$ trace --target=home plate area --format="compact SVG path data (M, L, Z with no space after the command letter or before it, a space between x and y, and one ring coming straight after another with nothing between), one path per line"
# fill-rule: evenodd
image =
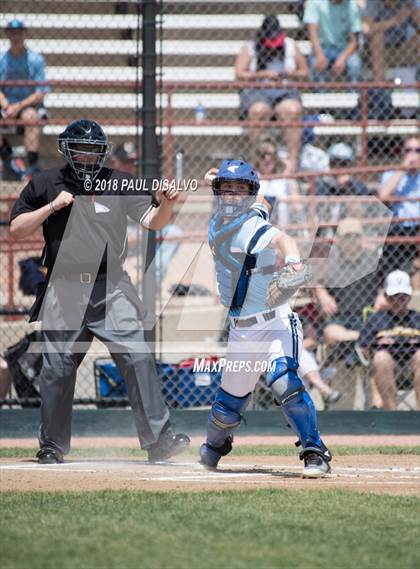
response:
M100 458L90 459L68 459L65 463L57 465L40 465L32 459L1 459L0 464L1 490L88 491L106 489L119 489L161 491L175 490L186 491L196 491L226 489L247 490L262 487L289 489L334 489L342 488L381 493L412 495L420 495L420 465L418 456L359 455L359 456L338 457L334 460L332 473L322 479L308 480L301 478L303 464L295 457L272 456L226 457L216 472L206 471L198 462L188 458L153 464L137 459Z

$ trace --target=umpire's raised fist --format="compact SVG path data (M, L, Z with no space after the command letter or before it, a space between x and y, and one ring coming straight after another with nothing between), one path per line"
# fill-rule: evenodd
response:
M59 210L71 204L74 200L74 195L69 192L65 191L61 191L59 195L54 199L52 203L53 207L55 210Z

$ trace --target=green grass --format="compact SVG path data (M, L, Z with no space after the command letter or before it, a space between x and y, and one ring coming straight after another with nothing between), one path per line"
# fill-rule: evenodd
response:
M379 447L372 446L366 447L337 445L330 448L335 456L366 455L376 454L391 455L407 454L412 455L420 455L420 446L411 447L399 446L393 446ZM68 458L123 457L131 457L146 458L146 453L136 448L114 447L107 448L74 448ZM233 453L234 456L296 456L299 450L293 445L249 445L243 446L235 445ZM0 458L17 458L34 457L38 448L20 448L10 447L8 448L0 448ZM192 456L197 456L198 451L198 447L192 447L187 455Z
M414 569L420 566L419 532L420 500L412 497L381 496L343 491L295 491L266 489L247 492L163 493L108 491L85 493L27 493L5 492L1 494L1 562L3 569L91 569L142 569L146 568L191 569L223 568L342 569Z

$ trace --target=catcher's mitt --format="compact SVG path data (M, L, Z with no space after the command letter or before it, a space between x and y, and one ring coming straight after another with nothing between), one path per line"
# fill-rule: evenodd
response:
M302 260L303 268L299 271L295 271L292 265L286 265L281 268L268 286L266 301L267 304L271 309L284 303L301 287L309 283L312 278L312 271L311 266L306 260Z

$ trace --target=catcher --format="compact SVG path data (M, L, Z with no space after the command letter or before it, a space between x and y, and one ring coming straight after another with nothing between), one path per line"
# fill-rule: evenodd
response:
M302 329L297 315L291 311L287 299L300 287L310 280L309 264L301 260L297 246L293 239L269 223L266 205L256 202L260 179L252 165L240 160L222 161L219 170L211 169L206 175L207 183L211 183L216 202L215 211L210 221L208 237L215 263L218 288L222 304L228 307L231 325L221 386L217 392L208 419L207 441L200 448L201 465L215 470L221 458L231 452L234 431L238 428L260 374L261 363L268 360L271 370L267 375L267 381L281 410L298 437L297 446L301 446L300 459L304 460L303 478L319 478L330 472L331 455L318 434L315 407L298 374L299 360L302 343ZM284 266L279 271L275 264L277 253L284 261Z

